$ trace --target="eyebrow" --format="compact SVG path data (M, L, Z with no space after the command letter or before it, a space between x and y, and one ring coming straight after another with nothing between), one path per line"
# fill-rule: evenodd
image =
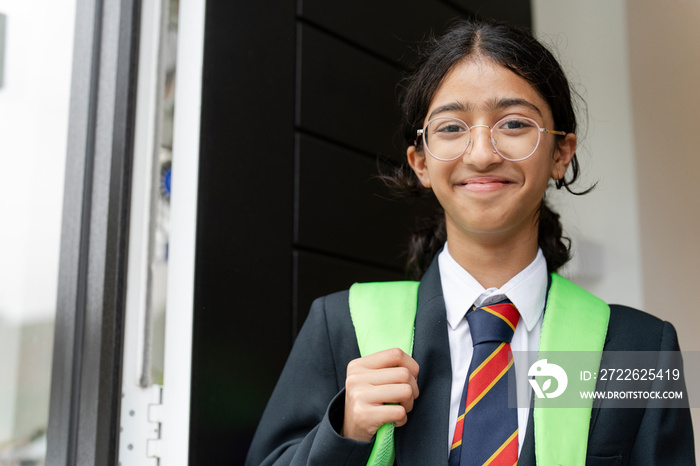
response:
M486 107L488 111L496 110L500 110L519 106L528 108L536 112L542 118L542 113L538 107L532 103L524 99L518 98L494 98L487 102ZM467 113L472 113L475 105L463 102L455 101L436 108L428 117L429 120L442 113L456 111Z
M493 99L487 103L487 109L497 110L520 106L528 108L534 111L542 118L542 113L538 107L532 103L524 99L516 98L506 98L502 99Z
M428 117L427 119L430 120L437 115L447 112L457 111L465 113L471 112L473 109L473 105L464 103L462 102L454 101L436 108Z

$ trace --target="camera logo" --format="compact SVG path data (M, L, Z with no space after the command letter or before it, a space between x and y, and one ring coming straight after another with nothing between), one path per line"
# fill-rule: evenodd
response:
M538 398L555 398L561 395L566 389L568 382L568 378L565 371L559 366L555 364L547 362L547 358L534 362L528 371L529 381L535 393ZM552 384L552 379L555 379L557 383L554 391L549 392ZM537 377L546 378L541 387L536 378Z

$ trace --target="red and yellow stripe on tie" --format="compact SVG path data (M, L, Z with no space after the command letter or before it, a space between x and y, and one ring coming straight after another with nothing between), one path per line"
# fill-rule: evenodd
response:
M469 381L470 388L467 395L465 414L469 412L472 407L481 400L496 383L506 374L508 370L513 364L512 354L509 347L503 344L490 356L488 363L478 373L475 371Z
M511 463L513 458L518 456L518 430L516 429L514 433L505 441L483 465L484 466L492 465L493 466L513 466Z
M512 354L509 347L506 343L502 343L487 359L470 374L469 379L469 389L467 398L465 411L458 417L453 439L452 450L460 445L462 441L464 417L476 403L484 397L488 392L507 372L513 363Z
M520 316L515 306L511 303L503 303L489 306L482 307L483 310L490 313L495 316L500 318L509 325L511 329L515 330L517 324Z

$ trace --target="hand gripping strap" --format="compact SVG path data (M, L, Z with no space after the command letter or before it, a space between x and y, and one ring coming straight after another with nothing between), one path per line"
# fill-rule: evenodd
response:
M598 352L602 355L610 314L609 306L601 300L557 274L553 274L543 321L539 346L539 351L577 351ZM544 402L536 397L534 410L535 444L536 460L538 465L585 466L587 443L592 404L592 398L586 408L547 408L537 407ZM591 380L585 390L595 391L595 380Z
M356 283L350 288L349 299L349 306L361 356L366 356L387 349L398 347L408 354L412 353L415 320L417 305L417 293L419 282L409 281L397 281L399 282ZM376 433L374 445L367 464L369 466L388 466L393 464L395 455L393 431L394 433L394 423L388 423L381 426Z

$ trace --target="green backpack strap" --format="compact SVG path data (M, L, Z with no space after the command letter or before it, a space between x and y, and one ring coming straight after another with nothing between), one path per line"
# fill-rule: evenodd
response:
M361 356L366 356L387 349L398 347L408 354L412 354L415 320L417 305L417 293L419 282L411 281L356 283L351 286L349 296L350 313L355 330ZM374 445L367 464L369 466L385 466L392 465L395 457L394 440L394 423L388 423L381 426L376 433Z
M384 282L355 284L350 289L350 311L362 357L397 346L409 354L412 353L418 282ZM573 351L602 352L607 332L610 310L606 303L557 274L553 274L543 321L539 347L540 352L555 351ZM542 400L536 398L534 413L535 437L535 449L537 464L552 465L583 466L585 461L592 402L585 408L541 408ZM367 464L373 466L387 466L393 464L394 458L393 424L384 424L377 432L374 446ZM595 380L590 380L584 390L595 390Z
M558 351L581 351L602 353L605 341L610 314L609 306L603 301L557 274L553 274L543 321L539 346L539 352ZM583 466L585 462L592 404L592 398L586 407L576 408L544 408L545 399L536 398L534 407L535 449L537 464L550 465ZM590 391L595 390L595 380L589 380L581 389Z

